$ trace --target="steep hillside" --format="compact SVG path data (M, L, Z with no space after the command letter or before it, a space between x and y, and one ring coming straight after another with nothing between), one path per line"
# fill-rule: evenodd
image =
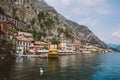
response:
M4 13L14 17L15 18L23 21L30 25L30 28L28 28L28 31L33 33L34 31L34 38L40 40L44 39L45 40L50 40L54 38L54 39L59 40L62 38L68 39L72 41L73 41L74 38L91 43L92 45L96 45L103 48L108 48L106 44L103 42L89 30L86 26L80 25L72 21L68 20L63 16L57 12L54 8L50 6L43 0L24 0L19 2L19 0L0 0L0 7Z
M84 40L94 45L98 45L100 47L107 48L107 45L96 36L88 29L89 28L83 25L80 25L75 22L68 20L67 19L67 23L71 26L74 31L74 35L80 40Z

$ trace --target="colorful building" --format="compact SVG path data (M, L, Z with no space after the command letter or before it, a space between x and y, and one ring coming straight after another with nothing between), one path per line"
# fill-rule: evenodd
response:
M8 34L8 28L6 24L2 22L0 22L0 35L1 33L0 38L1 40L5 40L7 38Z
M25 32L18 32L18 35L15 40L16 49L17 53L21 53L22 54L27 52L25 51L27 51L29 47L33 45L34 39L32 38L32 34Z
M60 46L60 50L62 50L64 52L73 52L74 48L72 42L67 40L63 40L65 41L61 41L61 42L59 46Z
M74 49L75 51L79 51L82 44L82 42L80 40L76 39L75 38L73 43Z
M29 51L31 54L35 54L37 51L39 53L44 52L48 52L48 50L47 50L50 44L49 42L39 41L35 41L32 46L29 47Z
M26 28L28 25L26 23L14 18L9 16L10 15L2 14L0 12L0 22L3 22L11 25L15 27L13 28L20 29L26 29Z

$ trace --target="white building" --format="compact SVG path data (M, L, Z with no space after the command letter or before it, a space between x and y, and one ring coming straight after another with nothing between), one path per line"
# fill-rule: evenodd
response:
M74 48L72 42L65 40L66 41L62 41L60 44L61 50L65 52L73 52Z
M35 40L32 38L32 34L24 32L18 32L18 36L16 38L15 42L17 53L19 53L23 54L29 47L33 45L32 42Z

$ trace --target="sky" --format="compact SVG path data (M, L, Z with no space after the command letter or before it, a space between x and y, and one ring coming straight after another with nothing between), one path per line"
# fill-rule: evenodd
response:
M88 27L91 31L103 41L107 43L120 44L120 0L45 0L50 6L54 7L57 11L58 12L64 16L68 19L76 22L80 24L80 25L84 25Z

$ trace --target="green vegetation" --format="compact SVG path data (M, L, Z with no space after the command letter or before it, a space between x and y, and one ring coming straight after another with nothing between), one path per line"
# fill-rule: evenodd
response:
M33 26L35 23L35 19L33 18L30 22L31 25Z
M58 28L58 35L61 35L59 34L64 33L64 30L60 28Z
M64 33L66 37L72 39L73 37L71 35L69 30L67 29L65 29Z
M46 33L41 31L37 31L34 29L28 31L31 33L32 33L34 39L37 40L41 40L42 37L46 37Z
M44 12L40 12L38 15L38 19L40 23L42 21L40 20L45 20Z
M6 42L6 44L10 47L14 45L13 40L11 39L7 39Z
M38 40L39 36L38 38L38 32L34 29L33 29L28 32L32 33L34 39L37 40Z
M14 16L15 19L20 20L18 16Z
M52 44L57 44L57 45L61 42L55 37L54 36L51 40Z
M12 34L19 32L15 29L12 29L11 33L12 31Z
M42 30L43 28L47 30L48 28L49 30L54 23L54 20L50 17L51 15L47 13L41 12L38 14L38 19L40 23L41 21L41 26Z
M3 13L4 15L4 11L1 7L0 5L0 13ZM1 2L1 1L0 0L0 2Z
M0 2L4 2L4 0L0 0Z
M72 39L73 37L70 33L72 32L68 29L62 30L64 29L58 28L58 35L61 35L59 34L64 33L66 37Z
M49 18L48 19L48 20L43 23L46 25L49 29L51 25L52 26L54 24L54 20Z
M48 47L47 46L44 46L43 50L44 49L48 50Z
M15 50L19 52L23 50L22 49L18 49L18 48Z
M14 8L13 6L13 13L14 17L16 14L17 8Z

